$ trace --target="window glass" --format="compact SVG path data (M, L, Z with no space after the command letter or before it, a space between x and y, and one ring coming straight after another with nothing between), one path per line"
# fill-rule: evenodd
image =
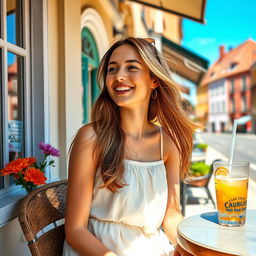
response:
M3 152L3 144L2 138L0 141L0 168L1 170L4 166L3 165L3 156L1 152ZM2 120L3 120L2 112L1 110L0 113L0 137L1 139L3 134L2 130L3 124ZM2 60L2 50L0 47L0 71L1 73L3 69ZM3 84L2 78L2 74L0 77L0 100L1 98L2 100L2 82ZM3 188L4 186L4 177L0 176L0 188ZM0 103L0 109L2 110L3 108L2 103L4 102L1 100Z
M23 45L23 12L22 8L23 4L23 0L15 1L17 0L7 0L6 3L6 12L7 10L6 17L6 22L7 30L6 28L7 34L7 41L13 44L15 44L22 47Z
M242 92L246 91L246 78L244 75L242 78Z
M235 110L235 101L233 97L232 99L232 111L234 114Z
M24 144L23 125L24 121L23 112L23 93L24 83L23 79L24 69L23 59L22 57L8 51L8 101L7 99L8 105L8 132L9 154L9 162L24 155Z
M246 112L247 107L246 104L247 104L246 99L246 95L243 96L242 105L243 103L242 111L245 112Z
M231 82L231 93L234 93L235 92L235 88L234 79L232 79Z

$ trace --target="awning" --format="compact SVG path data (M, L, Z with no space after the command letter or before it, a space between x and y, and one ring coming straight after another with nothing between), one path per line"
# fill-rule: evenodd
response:
M246 124L248 122L253 118L249 115L245 116L243 116L237 119L237 124L240 125Z
M129 0L131 1L139 3L171 13L194 20L201 23L205 23L204 16L205 12L206 0Z
M171 41L164 37L162 37L162 53L168 64L173 72L174 72L180 76L189 80L193 82L198 85L200 82L205 72L207 71L209 62L207 60L200 56Z

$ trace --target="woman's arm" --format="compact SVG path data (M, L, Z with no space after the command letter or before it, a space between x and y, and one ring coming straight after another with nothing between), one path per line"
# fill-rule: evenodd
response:
M89 232L87 228L91 203L94 184L94 180L96 172L96 162L93 158L93 149L96 135L92 125L87 125L79 130L73 145L70 157L69 164L68 190L67 195L67 208L65 220L65 229L67 242L82 256L117 256L113 253L94 236Z
M177 227L179 223L183 218L180 209L180 189L179 178L180 158L178 150L173 141L165 132L164 134L164 158L167 175L168 191L168 198L166 211L164 219L162 224L165 234L175 247L177 242L176 240L177 234Z
M193 256L186 251L180 246L177 243L177 227L179 223L183 218L180 208L180 181L179 176L180 162L180 158L178 150L176 146L170 137L164 132L164 142L165 140L164 149L164 157L167 174L168 192L168 198L166 211L164 219L162 225L165 233L169 240L174 245L175 249L173 256Z

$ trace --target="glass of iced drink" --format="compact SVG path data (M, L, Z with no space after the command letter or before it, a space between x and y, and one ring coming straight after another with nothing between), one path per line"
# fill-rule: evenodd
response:
M245 222L246 216L247 194L248 188L249 168L250 162L234 161L230 166L229 163L217 161L213 163L216 195L218 214L218 220L220 225L229 226L242 226Z

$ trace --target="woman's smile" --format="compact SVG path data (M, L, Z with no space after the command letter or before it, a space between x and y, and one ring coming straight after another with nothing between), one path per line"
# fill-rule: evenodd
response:
M134 89L135 88L128 85L122 84L124 85L120 84L119 85L115 85L113 89L114 89L115 93L115 94L120 95L126 94L127 93Z

